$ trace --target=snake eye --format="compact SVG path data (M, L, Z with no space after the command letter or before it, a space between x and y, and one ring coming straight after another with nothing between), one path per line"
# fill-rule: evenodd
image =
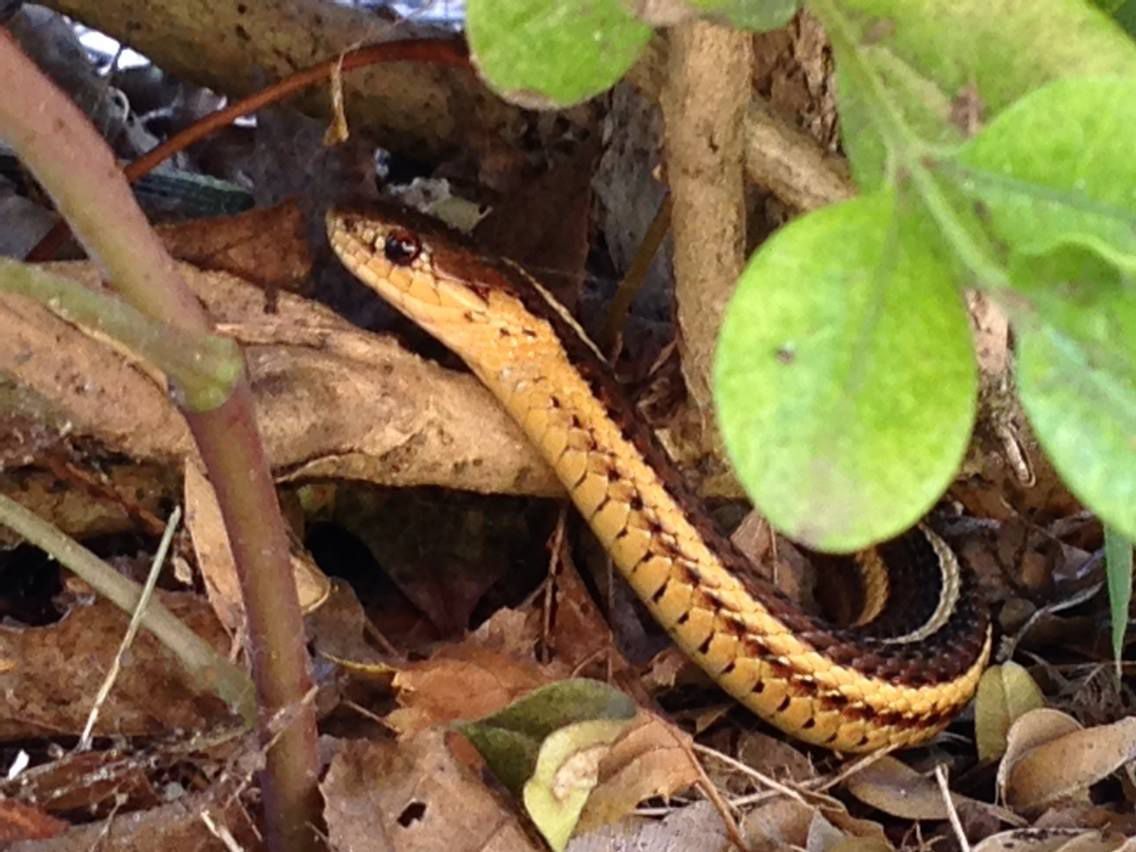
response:
M384 238L383 252L388 261L397 266L408 266L418 257L421 251L421 243L415 235L407 231L396 230L392 232Z

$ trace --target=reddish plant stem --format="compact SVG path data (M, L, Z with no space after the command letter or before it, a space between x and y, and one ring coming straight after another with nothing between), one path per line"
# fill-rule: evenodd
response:
M345 72L376 64L407 61L456 67L469 67L468 51L463 41L452 39L421 39L394 41L362 47L304 69L203 118L168 139L125 167L123 171L128 181L133 182L151 171L164 161L241 117L283 100L309 86L330 79L336 71ZM51 259L67 237L67 222L61 222L54 226L27 255L27 261L38 262Z
M257 688L262 742L271 742L262 779L266 833L270 849L291 851L320 848L312 827L319 820L315 710L305 699L310 687L303 628L289 557L289 546L256 421L246 374L241 375L227 401L214 410L185 413L220 504L232 545L248 619L253 674ZM0 74L9 86L0 101L0 132L48 193L90 255L125 299L146 314L190 332L210 332L210 322L142 214L107 145L75 105L25 56L6 32L0 29ZM279 716L287 716L289 726L277 733L268 723Z

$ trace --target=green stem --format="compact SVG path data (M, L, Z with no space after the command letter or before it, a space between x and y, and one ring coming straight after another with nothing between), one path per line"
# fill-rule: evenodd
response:
M77 281L51 273L41 268L0 257L0 292L10 292L34 298L68 321L111 337L164 372L181 393L187 408L196 411L205 411L218 407L231 394L233 386L242 374L244 364L235 341L214 334L190 332L150 318L119 298L94 291Z

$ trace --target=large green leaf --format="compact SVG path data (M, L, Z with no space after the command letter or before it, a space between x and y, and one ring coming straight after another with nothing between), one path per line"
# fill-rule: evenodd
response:
M999 293L1010 310L1018 340L1020 394L1039 439L1067 484L1081 499L1127 536L1136 536L1136 322L1136 158L1136 80L1113 78L1059 80L1021 99L941 165L941 174L969 197L1004 256L1011 291Z
M1080 0L1048 0L1039 3L1004 0L814 0L810 4L833 36L844 144L861 187L876 187L884 177L889 145L880 129L881 107L893 112L921 140L932 145L953 144L965 138L975 122L988 120L1028 92L1052 80L1075 75L1136 74L1136 50L1124 32L1105 13ZM882 86L876 92L865 88L862 78L845 73L853 62L867 63Z
M967 315L951 275L921 217L901 210L893 192L883 191L821 210L794 222L774 236L747 265L725 316L715 364L715 400L728 451L750 496L775 526L800 541L821 550L850 551L896 534L915 522L947 488L965 451L975 410L976 380Z
M1019 261L1012 273L1028 300L1014 312L1018 359L1018 382L1021 401L1043 447L1072 492L1124 535L1136 539L1136 288L1133 280L1085 249L1066 249L1029 262Z
M1136 272L1136 156L1136 78L1063 79L1028 95L1004 112L943 165L945 174L978 203L988 227L1010 256L1043 254L1067 245L1083 245L1120 268ZM1032 280L1022 286L1034 287Z
M474 62L489 85L503 97L531 108L561 107L581 102L611 87L629 69L652 34L651 28L634 18L620 0L469 0L467 11L467 33Z

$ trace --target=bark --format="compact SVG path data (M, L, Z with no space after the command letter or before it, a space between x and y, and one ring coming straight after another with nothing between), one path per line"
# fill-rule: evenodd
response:
M243 96L298 70L359 45L424 34L404 24L387 22L373 15L320 0L47 0L45 5L116 38L148 56L158 67L180 78L231 96ZM439 159L467 146L506 146L523 119L521 110L498 99L469 72L408 63L377 66L347 75L344 90L347 113L354 129L369 131L381 146L422 159ZM328 92L322 88L299 98L296 105L313 114L330 115Z

